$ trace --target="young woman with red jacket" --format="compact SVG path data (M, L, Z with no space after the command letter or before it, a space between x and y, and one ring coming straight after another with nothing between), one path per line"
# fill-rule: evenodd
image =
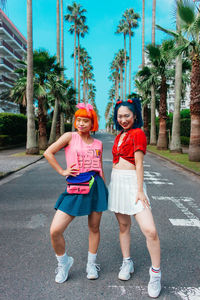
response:
M143 159L146 152L146 148L147 144L145 135L141 128L143 124L141 113L141 105L139 99L135 98L134 99L125 101L117 101L114 112L114 120L117 130L121 130L120 134L115 139L113 149L113 166L109 188L108 210L115 212L119 225L119 232L120 244L123 257L123 262L118 277L121 280L128 280L134 271L134 264L130 254L130 237L131 215L134 216L142 232L146 238L147 247L150 255L152 265L149 270L150 278L148 286L148 292L149 296L154 298L159 296L161 290L160 251L160 244L158 234L155 225L151 210L149 199L146 192L144 181Z

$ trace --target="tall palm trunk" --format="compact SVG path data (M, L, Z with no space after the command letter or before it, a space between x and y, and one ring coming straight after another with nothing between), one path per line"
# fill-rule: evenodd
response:
M151 121L150 138L150 145L156 145L156 117L155 113L156 109L156 102L155 91L155 87L153 84L151 87Z
M50 135L48 143L50 145L56 141L56 125L58 117L59 110L58 109L59 103L57 98L56 97L54 107L52 123L51 128ZM57 41L56 46L57 44L57 62L60 63L60 11L59 0L57 0L56 13L57 17L56 21L57 29Z
M29 154L38 154L38 149L36 140L35 119L34 109L33 102L33 48L32 43L33 45L32 38L32 0L27 0L27 88L26 92L27 96L27 134L26 149L26 153Z
M190 102L191 124L190 138L189 153L189 160L192 161L200 161L200 59L198 54L194 54L192 61L191 82Z
M125 84L123 85L125 85L124 92L124 99L125 101L127 96L126 93L127 79L127 63L126 48L126 35L124 32L124 53L125 67L125 76L124 80Z
M144 47L145 43L145 0L143 0L142 18L142 67L146 66L145 65ZM148 145L149 143L149 139L150 139L149 135L150 135L149 131L148 112L148 107L146 103L144 106L143 114L144 120L144 130L147 140Z
M56 125L56 141L60 136L60 130L61 124L60 111L59 100L58 103L58 115Z
M132 61L131 54L131 28L129 28L129 96L131 93L131 59Z
M77 36L78 38L78 101L80 104L80 90L81 92L80 85L80 36L78 32Z
M77 29L76 31L77 26L76 25L76 21L74 24L74 89L76 92L76 38L77 32L76 34ZM76 94L74 96L76 101Z
M115 81L115 98L116 102L118 98L119 97L117 88L118 84L118 80L116 78Z
M120 68L120 97L122 101L123 99L123 71L121 66Z
M64 68L64 34L63 17L63 0L60 0L60 5L61 21L61 67ZM61 120L60 129L60 133L61 135L64 134L65 131L64 120L65 122L64 118L65 120L64 114L62 111L60 115ZM62 80L64 80L64 71L62 71Z
M83 68L83 102L85 103L86 98L85 100L86 90L85 76L85 72Z
M145 0L143 0L143 4L142 15L142 67L144 67L145 63L145 55L144 51L145 41Z
M64 33L63 18L63 0L59 0L61 1L60 3L60 7L61 23L61 67L64 68ZM64 80L64 70L62 73L62 80Z
M41 97L42 98L38 98L38 114L39 132L39 149L41 150L45 150L47 147L47 140L46 123L46 114L43 105L43 98Z
M143 125L144 132L146 136L148 145L149 143L149 133L148 118L148 107L146 103L143 107L143 113L144 127Z
M60 115L60 132L62 136L65 132L65 122L64 115L63 111Z
M181 143L180 134L180 113L181 101L182 81L182 57L183 56L179 55L176 57L176 61L175 80L175 92L174 111L173 115L172 132L172 137L170 145L170 150L171 152L182 153ZM177 25L177 31L180 32L180 21L177 13L176 21ZM179 43L177 41L177 47Z
M56 126L58 115L58 101L59 100L55 99L55 103L54 108L52 121L50 135L48 143L50 145L56 141Z
M153 0L152 15L152 44L155 45L155 21L156 7L156 0Z
M159 132L157 145L157 149L162 150L166 150L167 148L167 133L166 128L167 110L167 101L166 103L167 95L167 90L166 77L163 75L162 75L160 92L160 96L159 115Z
M155 91L155 87L153 84L151 87L151 121L150 138L150 144L152 145L156 145L156 121L155 123L156 117L156 102ZM152 44L155 45L155 22L156 4L156 0L153 0L152 15Z

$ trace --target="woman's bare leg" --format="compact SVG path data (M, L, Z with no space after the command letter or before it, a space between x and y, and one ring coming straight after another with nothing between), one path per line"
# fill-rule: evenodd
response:
M57 210L54 216L50 229L50 233L52 246L56 254L59 256L63 255L65 252L65 241L63 235L63 233L67 227L71 222L74 218L74 216L71 216L59 210Z

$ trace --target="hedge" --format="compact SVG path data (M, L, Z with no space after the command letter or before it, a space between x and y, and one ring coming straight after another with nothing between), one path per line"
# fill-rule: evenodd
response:
M26 143L26 136L24 135L8 136L10 135L0 135L0 147L2 147L10 145L14 145Z
M181 118L180 121L180 134L181 136L190 137L190 130L191 124L190 115L188 113L189 110L184 110L182 114L182 116L185 116L185 118ZM167 118L166 123L167 130L170 130L170 134L172 134L172 127L173 119L173 115L174 114L170 113ZM158 136L159 126L159 119L160 118L156 117L156 133Z
M27 126L27 118L26 116L22 114L6 113L0 113L0 135L8 135L14 137L12 136L21 135L26 136Z
M184 145L189 145L190 139L191 138L184 136L179 137L181 138L181 144Z

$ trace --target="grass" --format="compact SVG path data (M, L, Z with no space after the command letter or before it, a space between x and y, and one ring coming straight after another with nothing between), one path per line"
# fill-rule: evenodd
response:
M36 156L36 155L32 155L28 154L27 156L26 152L18 152L20 153L16 153L10 156L16 157L31 156ZM42 154L46 151L44 150L40 150L40 153L38 155L44 155Z
M148 150L155 153L156 154L158 154L163 157L167 158L180 164L196 172L200 173L200 162L193 162L189 161L188 156L188 154L170 153L170 151L168 150L157 150L156 146L152 146L148 145L147 147L147 151Z

